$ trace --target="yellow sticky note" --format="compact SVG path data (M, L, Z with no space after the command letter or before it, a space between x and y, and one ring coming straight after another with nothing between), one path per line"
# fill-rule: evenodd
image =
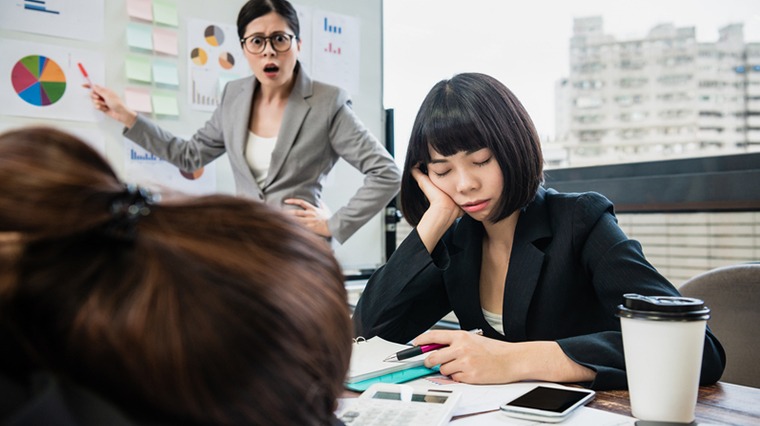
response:
M174 1L168 0L153 0L153 12L154 22L174 27L178 26L178 16L176 4Z
M138 81L152 83L151 63L149 59L135 56L127 56L125 61L126 75L128 79Z
M154 93L152 97L154 113L158 115L175 116L179 116L179 110L176 93Z

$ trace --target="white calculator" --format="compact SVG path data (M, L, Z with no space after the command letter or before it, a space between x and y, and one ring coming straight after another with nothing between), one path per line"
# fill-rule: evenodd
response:
M450 420L454 410L461 397L460 391L456 391L436 389L416 389L411 386L399 384L376 383L371 386L358 397L347 404L338 417L347 426L362 426L373 425L392 426L396 425L433 426L446 425Z

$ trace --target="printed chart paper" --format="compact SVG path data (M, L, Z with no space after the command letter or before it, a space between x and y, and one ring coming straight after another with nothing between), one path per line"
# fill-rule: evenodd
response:
M187 194L194 195L202 195L216 192L216 166L213 162L194 172L187 172L181 171L175 166L155 156L128 139L124 139L125 172L127 181L148 187L159 191L163 188L167 188Z
M0 57L0 99L0 114L55 119L95 122L103 119L103 114L95 109L91 103L89 90L82 87L85 80L76 64L82 63L93 83L102 85L105 80L105 63L103 54L91 51L37 43L7 40L3 42L3 53Z
M191 108L203 111L213 111L219 103L221 93L225 82L250 75L250 69L241 49L235 26L196 19L189 19L187 27L187 55L190 60L188 64L188 98Z
M89 41L97 43L104 40L104 16L105 0L2 0L0 4L0 28Z
M355 95L359 92L360 58L360 31L359 19L352 17L323 11L315 10L312 19L312 30L313 42L311 47L312 53L312 79L324 82L341 87Z

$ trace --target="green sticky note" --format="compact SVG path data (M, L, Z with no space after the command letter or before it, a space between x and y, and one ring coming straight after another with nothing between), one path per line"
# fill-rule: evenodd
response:
M178 25L178 16L176 4L174 1L168 0L153 0L153 14L154 22L170 26L177 27Z
M135 56L127 56L125 63L126 73L127 78L131 80L152 83L151 63L149 59Z
M128 46L135 48L147 50L153 50L153 34L152 27L147 25L130 22L127 26L127 40Z
M155 114L169 116L179 116L179 110L176 93L153 93L152 98L153 110Z
M153 63L153 79L155 83L173 86L178 86L179 84L178 70L176 64L167 62L157 61Z

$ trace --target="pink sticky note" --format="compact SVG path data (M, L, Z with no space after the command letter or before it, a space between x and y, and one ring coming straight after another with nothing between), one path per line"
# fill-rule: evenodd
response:
M138 112L152 113L153 109L152 108L151 96L149 91L145 89L133 88L126 88L124 95L125 102L128 107Z
M138 19L149 21L153 21L152 4L152 0L127 0L127 10L128 16Z
M154 51L170 55L177 56L178 52L178 43L177 34L175 31L161 28L153 28L153 47Z

